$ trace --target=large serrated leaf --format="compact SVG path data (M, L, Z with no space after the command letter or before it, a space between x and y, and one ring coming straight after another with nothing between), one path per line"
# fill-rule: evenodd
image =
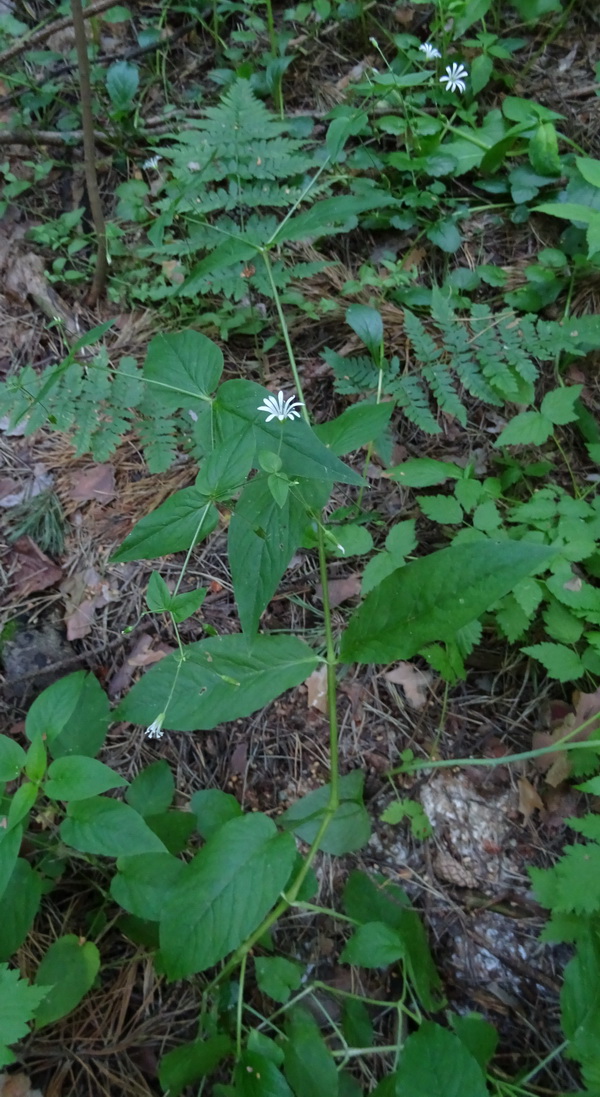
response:
M179 731L208 730L224 722L246 716L267 704L284 691L304 681L319 663L318 658L304 642L293 636L274 635L250 637L240 634L213 637L186 646L184 661L179 669L179 653L172 654L151 667L119 705L116 718L148 726L163 711L170 697L164 727Z
M480 541L474 544L464 544L441 550L407 564L386 578L370 593L351 619L342 639L341 658L343 662L384 663L410 658L429 643L454 639L458 630L480 616L525 577L532 574L556 555L556 549L525 542Z
M295 843L290 835L279 833L274 823L263 814L250 814L224 824L207 842L203 849L185 869L180 881L175 885L160 924L161 954L170 979L184 978L211 967L233 950L256 928L275 902L288 880L296 855Z

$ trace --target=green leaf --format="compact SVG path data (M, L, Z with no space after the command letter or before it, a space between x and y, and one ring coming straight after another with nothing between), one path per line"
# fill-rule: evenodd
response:
M178 1097L182 1091L214 1071L221 1061L234 1050L233 1042L228 1035L217 1035L187 1044L167 1053L160 1061L158 1073L161 1086L172 1097Z
M373 541L372 536L366 527L357 523L350 523L343 525L332 525L326 527L335 539L335 546L328 544L327 549L336 557L345 559L354 556L368 554L373 548Z
M300 988L303 970L299 965L282 957L258 957L254 959L257 982L261 991L276 1001L283 1003L288 1001L292 992Z
M223 722L246 716L263 707L284 691L302 683L318 665L319 659L304 642L294 636L272 635L248 637L242 633L209 638L186 646L185 660L181 665L178 652L168 656L150 668L119 705L116 718L148 726L163 709L171 695L165 723L166 728L182 731L208 730Z
M265 401L265 389L254 382L243 380L230 380L221 385L213 405L213 409L218 435L222 440L232 437L241 439L247 431L253 434L256 451L273 450L281 457L283 470L288 476L361 485L361 477L337 458L318 438L314 432L303 419L299 420L267 423L263 412L259 412L258 408Z
M382 317L378 310L366 305L354 304L347 309L345 318L347 323L366 347L374 359L378 361L382 353L384 336Z
M561 1017L563 1030L569 1041L568 1056L582 1063L585 1079L587 1067L594 1065L597 1072L599 1056L597 1035L600 1028L600 989L598 981L598 971L600 967L600 952L597 939L592 931L588 930L578 943L576 954L567 965L564 972L564 981L561 991ZM583 876L592 869L583 869Z
M68 804L68 813L60 828L61 839L68 845L81 852L116 857L145 852L165 851L165 847L135 810L127 804L105 797L96 797Z
M233 265L250 260L256 260L262 245L258 242L241 235L237 237L224 239L223 243L214 248L200 263L194 266L190 274L180 286L177 291L177 296L193 297L205 290L203 285L205 278Z
M590 207L582 204L569 202L551 202L547 203L543 203L534 208L534 212L538 212L579 223L589 224L595 218L595 211Z
M576 157L575 162L580 173L588 184L600 189L600 160L581 157Z
M543 642L520 649L523 653L537 659L545 668L550 677L562 682L569 681L580 678L585 672L585 668L579 656L564 644Z
M8 812L6 825L8 830L10 830L24 820L35 803L38 795L38 786L32 782L25 781L15 792L11 798Z
M160 840L171 854L178 855L186 849L189 839L196 829L194 817L191 812L183 810L169 810L159 813L145 816L145 820L152 831Z
M198 831L205 840L211 837L213 833L231 819L238 818L243 814L242 809L237 799L231 794L225 793L217 789L206 789L195 793L191 798L190 807L195 816Z
M343 117L334 118L328 127L325 139L325 144L328 155L333 163L338 159L349 137L358 134L368 123L368 115L360 111L355 111Z
M139 82L139 72L137 66L127 61L123 60L116 62L109 66L106 75L106 87L112 105L116 111L123 111L130 108L137 93Z
M457 251L461 245L462 241L462 237L460 231L455 222L452 218L448 218L440 220L426 231L426 237L434 244L447 253L453 253Z
M0 735L0 782L4 783L15 780L25 765L26 755L22 747L14 740L4 735Z
M0 922L0 961L7 960L20 948L27 936L40 905L42 888L41 879L25 859L19 858L16 862L2 901L2 918Z
M184 862L166 852L152 852L120 857L117 863L117 872L111 880L110 891L113 898L121 907L136 916L149 921L159 921L172 890L180 879L184 870Z
M48 770L47 777L43 784L44 793L54 800L69 801L84 800L113 788L126 786L128 782L109 767L95 759L84 756L66 756L53 761Z
M157 815L168 810L172 803L175 792L175 781L170 767L165 760L159 760L142 769L136 776L125 794L125 798L131 807L143 817Z
M451 479L460 479L463 475L463 470L454 464L429 458L413 458L389 469L387 473L388 477L401 483L408 487L417 488L428 487L444 483Z
M281 506L273 497L266 475L258 475L248 483L242 491L229 525L228 538L228 552L238 612L244 633L255 634L262 613L275 592L296 548L302 543L308 519L309 502L305 502L304 494L311 498L310 480L289 491Z
M39 783L44 776L47 766L47 755L44 740L42 735L38 734L33 740L27 752L25 770L25 774L32 782Z
M463 513L462 508L458 502L453 496L437 495L431 496L417 496L417 501L425 515L432 520L442 524L460 524L463 519Z
M402 941L396 930L382 922L370 922L359 927L346 944L340 956L340 962L368 968L387 967L404 957L405 949Z
M382 922L396 932L402 941L406 972L415 990L418 999L426 1009L433 1010L440 1008L439 996L441 988L441 982L430 951L425 930L417 912L411 909L408 897L402 889L381 877L373 877L354 870L348 878L343 897L343 904L347 914L355 921L361 923Z
M245 481L252 466L255 452L255 443L252 434L248 433L239 437L232 436L219 445L203 462L196 480L196 487L214 501L227 500L238 493Z
M359 403L348 408L338 417L326 423L317 425L314 429L317 436L336 456L341 457L376 439L382 434L389 422L394 405L390 402L378 404Z
M574 421L578 418L578 411L574 406L583 389L583 385L572 385L559 388L547 393L542 402L540 410L542 415L554 424L561 425Z
M453 1013L450 1018L452 1026L456 1034L467 1049L480 1065L481 1069L485 1071L495 1052L499 1038L496 1029L478 1013L470 1013L463 1016Z
M150 341L143 369L143 377L151 384L164 408L173 411L183 408L199 411L217 386L223 371L223 356L219 347L206 336L191 329L176 333L161 333Z
M543 617L547 633L553 639L562 644L572 644L577 642L581 637L585 627L584 622L570 612L567 608L553 599L543 613Z
M23 829L20 825L16 825L9 830L2 829L2 833L0 837L0 900L10 881L20 851L23 834Z
M327 830L318 847L323 851L337 856L365 847L369 839L371 830L370 820L363 803L364 772L356 770L341 778L339 784L339 805ZM284 812L279 821L284 828L291 831L307 843L311 843L319 831L329 802L330 786L325 785L320 788L304 796Z
M457 1036L431 1021L424 1021L416 1033L409 1036L401 1053L400 1064L395 1076L395 1094L408 1094L412 1097L433 1097L442 1094L446 1097L488 1097L488 1090L483 1072L479 1064Z
M472 92L474 96L478 96L480 91L489 83L493 72L493 62L491 57L487 54L481 53L473 58L470 67L470 76Z
M73 934L60 937L50 946L41 962L35 977L35 983L41 988L51 988L37 1009L35 1015L35 1027L39 1029L65 1016L73 1010L92 986L100 967L100 955L95 944L89 941L84 941Z
M155 510L138 522L111 559L115 562L148 559L181 551L185 551L205 538L216 528L219 518L217 510L206 496L194 486L176 492Z
M78 671L61 679L44 690L31 705L26 718L26 733L31 742L39 735L44 736L52 756L56 758L72 754L94 757L105 742L109 721L109 700L94 675L85 671Z
M528 152L530 162L535 171L544 176L559 176L562 171L562 162L559 154L557 133L553 123L548 121L539 123L534 134L529 143Z
M8 1050L7 1045L14 1044L28 1034L30 1021L32 1021L36 1010L47 992L47 987L31 986L21 975L17 968L9 969L7 963L0 963L0 1067L16 1061L14 1054Z
M235 1097L294 1097L291 1089L273 1061L262 1054L249 1050L243 1053L235 1068Z
M344 195L316 202L311 208L298 214L282 224L274 238L274 243L311 238L317 239L324 235L331 235L337 232L345 232L357 226L359 213L382 207L393 206L398 203L392 197L382 191L373 191L363 195Z
M295 844L290 835L278 833L274 823L264 815L256 813L230 820L216 831L197 855L185 868L181 878L174 888L160 923L161 956L170 979L184 978L213 966L241 944L257 927L277 899L288 879L296 855Z
M397 560L390 552L384 551L374 556L366 565L363 574L361 589L362 596L365 596L400 566L402 566L402 561Z
M413 551L417 545L417 540L415 530L416 523L414 519L409 519L398 523L392 527L386 537L386 549L392 556L396 560L403 563L404 557Z
M284 1072L297 1097L338 1097L339 1087L339 1080L335 1062L321 1035L315 1019L305 1009L297 1008L291 1012L286 1028L288 1040L285 1046Z
M553 423L540 412L534 411L528 411L516 415L507 425L494 443L495 447L499 447L507 445L522 445L526 444L539 445L543 444L553 432Z
M342 640L341 657L343 662L366 662L385 663L410 658L432 641L453 640L460 628L469 624L508 592L523 578L549 562L557 554L553 548L524 542L495 542L486 540L450 547L412 562L394 572L370 593L352 617Z

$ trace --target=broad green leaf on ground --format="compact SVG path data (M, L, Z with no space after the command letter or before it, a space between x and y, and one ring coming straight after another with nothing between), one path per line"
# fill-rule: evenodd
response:
M553 432L553 423L539 411L526 411L515 416L511 419L496 440L494 444L496 448L509 445L542 445L550 436Z
M100 967L100 954L95 944L72 934L57 939L49 948L42 960L35 977L35 983L41 988L51 988L38 1007L35 1014L35 1025L38 1029L65 1016L73 1010L92 986Z
M317 425L314 429L317 436L336 456L341 457L376 439L382 434L389 422L393 408L393 403L368 404L360 403L349 407L338 417L328 422Z
M243 1053L235 1068L235 1088L232 1092L237 1097L294 1097L294 1094L275 1063L269 1058L258 1052L249 1050Z
M232 437L227 439L204 459L195 486L212 500L216 501L229 499L241 489L252 466L255 448L254 441L251 434L247 433L239 437Z
M184 862L166 852L156 852L120 857L117 863L117 872L111 880L110 891L113 898L123 909L140 918L151 921L159 921L171 891L181 877L185 866Z
M260 991L277 1001L283 1003L289 1000L292 992L300 987L304 968L299 965L283 957L271 957L257 956L254 961L257 981Z
M557 912L574 912L581 915L594 913L600 910L600 845L594 843L566 846L562 856L554 867L546 873L536 872L534 879L536 890L540 881L544 885L552 887L552 907Z
M368 350L374 359L378 359L383 346L383 321L379 311L370 306L359 304L353 304L346 310L346 321Z
M69 803L67 816L60 827L61 838L64 843L81 852L114 857L151 852L165 852L165 847L136 811L127 804L110 798L98 796L91 799Z
M535 171L544 176L559 176L562 171L562 161L559 154L557 132L553 123L548 121L539 123L528 145L528 153L531 164Z
M324 502L323 494L318 499L310 489L312 481L304 481L288 492L282 506L278 505L269 488L268 475L261 474L250 480L242 491L229 525L228 536L228 552L238 613L245 633L254 634L258 627L260 617L276 590L296 548L303 542L305 529L309 521L308 507L313 503Z
M0 735L0 782L8 782L16 779L24 766L26 758L25 752L21 746L14 740L4 735Z
M580 157L576 157L576 164L579 171L587 183L597 188L600 188L600 160L596 159Z
M360 213L384 207L392 207L398 204L397 200L385 192L373 190L366 195L344 195L319 201L307 210L300 213L283 223L275 235L274 242L279 243L285 241L300 240L349 231L357 226Z
M32 986L22 977L18 968L9 968L7 963L0 963L0 1068L17 1060L7 1046L15 1043L28 1034L29 1025L39 1004L47 992L47 987Z
M297 1097L337 1097L339 1090L339 1079L335 1062L326 1044L312 1015L302 1008L296 1008L291 1012L286 1028L288 1039L285 1048L284 1073Z
M368 115L361 111L354 111L350 114L334 118L328 127L325 139L326 150L332 162L336 161L350 136L358 134L368 123Z
M175 792L175 781L170 767L165 760L159 760L146 767L138 773L125 793L125 800L143 817L156 815L168 810L172 803Z
M181 408L197 410L216 388L223 370L223 355L219 347L206 336L190 329L182 332L161 333L150 341L143 369L143 376L150 384L165 409L175 411Z
M141 559L152 559L159 556L186 550L205 538L215 529L218 523L218 512L207 497L194 486L176 492L155 510L138 522L112 557L112 562L123 562Z
M180 665L178 652L169 656L150 668L119 705L116 718L148 726L164 708L173 690L164 725L168 729L183 731L207 730L227 721L243 717L263 707L286 690L302 683L321 661L303 641L293 636L274 635L250 637L240 634L210 638L187 645L185 661Z
M424 1021L416 1033L409 1036L402 1050L399 1067L394 1076L396 1097L438 1097L442 1094L446 1097L488 1097L489 1093L481 1066L457 1036L431 1021Z
M556 549L531 543L510 541L497 542L487 540L444 549L407 564L382 581L367 597L352 617L342 638L341 657L343 662L384 663L410 658L429 643L453 639L458 631L478 617L512 589L520 580L533 573L556 555Z
M598 1043L598 1033L600 1029L600 987L598 979L598 971L600 967L600 949L593 931L588 930L578 942L576 954L569 962L565 968L563 984L560 997L562 1026L569 1043L567 1055L581 1063L585 1078L586 1068L595 1067L596 1072L600 1067L600 1051Z
M201 836L206 840L225 823L231 819L240 817L243 813L239 802L232 794L226 793L218 789L205 789L194 793L189 804L196 820L197 829Z
M1 899L8 885L14 870L20 850L23 834L23 827L17 824L9 830L3 829L0 834L0 899Z
M66 801L84 800L114 788L126 786L128 782L109 767L93 758L72 755L59 758L52 762L48 769L46 779L43 783L43 788L46 795L55 800Z
M26 938L40 906L42 889L41 878L31 867L28 861L19 858L16 862L2 900L2 917L0 921L0 961L7 961L20 947Z
M541 413L554 424L563 425L575 421L578 417L578 411L575 406L584 386L579 385L564 386L549 392L545 395L540 408Z
M182 810L169 810L159 813L145 816L146 823L152 831L163 843L169 853L177 856L186 849L189 839L196 829L193 813Z
M453 1013L451 1017L451 1023L456 1034L484 1071L493 1057L498 1043L499 1036L494 1026L478 1013L472 1013L461 1015Z
M361 477L341 461L326 447L303 419L266 422L265 413L257 410L268 394L262 386L248 380L230 380L221 385L213 405L216 438L224 441L232 437L241 439L248 432L252 432L257 454L264 450L271 450L277 453L282 461L282 471L291 476L330 482L334 481L361 485Z
M367 968L386 967L405 957L405 948L398 932L388 925L382 922L370 922L358 927L346 944L340 956L340 962Z
M139 83L139 71L137 66L125 60L119 60L110 65L106 73L106 88L113 108L117 111L129 110L136 95Z
M453 496L438 494L440 495L421 496L417 496L417 500L424 514L433 521L443 524L460 524L463 520L463 511L457 499Z
M343 897L344 909L350 917L361 924L377 922L385 924L396 932L403 946L407 974L415 989L418 999L426 1009L435 1010L440 1008L440 996L442 985L430 951L426 933L418 913L410 907L408 896L401 888L382 877L369 876L359 871L353 871L348 878Z
M164 1090L168 1091L169 1097L178 1097L181 1092L215 1070L219 1063L234 1050L234 1044L228 1035L217 1035L205 1039L201 1039L177 1048L169 1052L160 1060L158 1072L160 1083Z
M323 851L337 856L363 848L369 840L371 829L370 820L363 803L364 772L357 770L339 779L339 805L325 834L322 839L319 848ZM324 785L300 799L284 812L279 821L284 828L291 831L304 841L310 843L314 840L324 819L330 797L330 785Z
M160 922L161 956L170 979L184 978L213 966L241 944L257 927L276 901L289 877L296 855L295 843L290 835L279 833L274 823L264 815L256 813L230 820L217 831L188 865L172 892Z
M450 479L458 480L464 475L464 471L455 464L430 458L412 458L399 465L391 467L386 474L389 478L397 481L407 487L418 488L430 487L444 483Z
M485 116L482 126L478 128L466 127L458 127L453 130L453 139L445 142L440 147L440 152L453 157L457 163L453 174L458 175L466 173L479 165L488 151L504 137L508 127L499 110L492 110Z
M41 733L51 753L54 758L72 754L94 757L103 745L107 734L109 722L109 700L94 675L85 671L78 671L60 679L42 692L31 705L26 718L26 735L31 742Z
M7 830L10 831L24 820L35 803L37 799L39 790L36 784L31 781L24 781L17 789L10 799L9 807L5 825Z
M597 212L592 208L583 204L570 202L550 202L543 203L534 208L534 212L542 213L564 219L588 224L597 216Z
M550 677L562 682L576 680L585 674L585 666L577 653L563 644L547 642L542 642L538 644L528 646L521 649L523 653L537 659L545 668Z
M190 274L177 290L177 296L196 296L203 288L203 282L206 277L232 265L256 258L262 245L260 241L251 239L241 235L232 239L227 237L191 270Z

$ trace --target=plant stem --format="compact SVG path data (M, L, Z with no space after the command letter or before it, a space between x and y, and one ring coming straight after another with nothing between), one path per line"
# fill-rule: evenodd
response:
M264 249L261 253L265 264L268 278L271 286L283 337L294 380L298 398L303 403L302 413L304 419L309 426L310 419L304 398L303 390L285 316L277 288L274 279L273 272L268 250Z
M103 294L106 281L108 264L105 220L99 191L96 167L96 157L90 73L84 17L81 0L70 0L74 31L78 66L83 138L85 176L89 202L96 235L97 254L94 276L88 299L90 305L94 305Z

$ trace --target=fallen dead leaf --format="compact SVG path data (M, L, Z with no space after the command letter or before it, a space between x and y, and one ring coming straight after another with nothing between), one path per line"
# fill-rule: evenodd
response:
M348 599L356 596L360 593L361 579L357 572L352 574L342 579L336 580L330 580L328 584L329 598L329 602L332 609ZM322 587L319 583L316 588L316 594L322 601Z
M89 568L84 572L70 576L62 583L60 588L65 600L66 609L65 618L68 640L80 639L88 635L92 628L95 611L120 598L119 591L110 588L108 582L93 568Z
M527 823L535 810L541 811L545 808L543 802L537 791L529 780L524 777L519 777L517 784L518 784L519 798L518 810L523 816L524 823Z
M30 1087L30 1080L28 1076L22 1073L11 1074L3 1073L0 1076L0 1097L42 1097L42 1092L38 1089L32 1090Z
M427 701L427 695L433 676L430 671L424 671L409 662L400 662L390 671L385 673L384 677L387 681L402 686L408 704L415 710L421 709Z
M311 673L304 683L307 687L308 693L308 703L309 707L315 707L319 711L323 713L327 713L327 666L324 664Z
M41 463L36 463L29 478L23 483L15 485L15 490L11 493L4 494L0 500L0 507L9 508L18 506L27 501L36 497L53 486L54 478Z
M43 590L54 585L61 579L63 574L62 569L46 556L30 537L24 536L13 543L12 552L15 564L12 574L12 580L15 591L18 595L25 597L35 591Z
M551 716L558 716L558 722L554 722L550 731L535 732L531 743L534 749L552 746L568 737L568 742L585 741L600 729L600 687L592 693L574 692L572 700L575 711L564 713L564 706L560 705L551 707ZM544 774L546 782L554 789L570 775L571 767L569 752L558 750L534 759L537 769Z
M106 464L94 465L75 474L71 482L69 493L71 499L80 502L93 500L106 504L116 497L115 484L115 473L112 465Z

